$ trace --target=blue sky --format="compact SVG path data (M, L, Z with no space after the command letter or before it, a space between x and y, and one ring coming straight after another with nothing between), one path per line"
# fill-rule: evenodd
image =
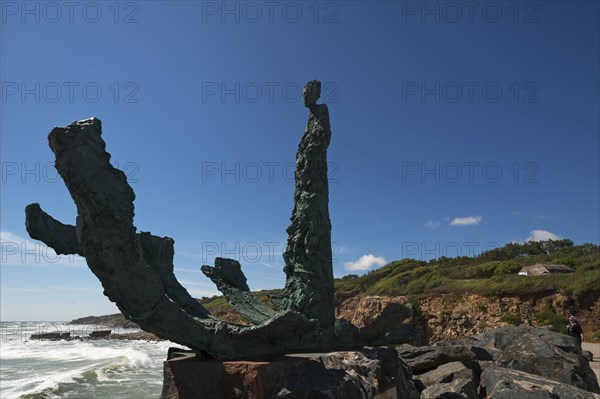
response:
M560 237L599 244L599 3L595 1L495 2L394 2L390 1L310 2L79 2L72 7L59 2L6 2L2 3L1 52L1 229L2 233L1 320L69 320L75 317L116 312L116 307L102 295L101 285L79 257L56 257L50 249L26 237L23 208L33 201L63 223L75 223L76 209L62 181L57 177L46 135L53 128L95 115L103 121L103 135L113 162L125 171L136 194L135 224L139 230L175 238L175 274L194 296L215 295L217 290L198 268L220 256L238 258L253 290L284 286L282 254L293 203L293 161L308 115L298 91L311 78L323 81L322 101L329 105L332 129L329 151L330 197L335 276L360 273L404 257L427 259L442 256L470 255L514 241Z

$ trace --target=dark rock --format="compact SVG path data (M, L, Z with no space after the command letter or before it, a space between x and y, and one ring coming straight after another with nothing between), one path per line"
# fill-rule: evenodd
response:
M449 362L451 363L446 363L439 366L433 370L414 376L413 378L421 383L424 387L428 387L432 385L451 382L458 379L473 380L474 378L473 371L465 366L462 362Z
M414 347L407 344L395 347L401 357L410 365L414 373L418 373L434 369L443 364L453 362L461 362L470 369L478 369L478 359L475 353L465 346L456 345L441 341L432 346Z
M404 391L403 387L411 385L404 375L395 350L385 348L371 349L366 348L359 351L316 354L290 355L259 361L220 361L200 360L185 354L176 357L176 351L164 364L165 382L161 399L212 398L284 398L288 399L307 398L336 398L343 399L385 397L404 399L415 399L419 397Z
M476 386L471 379L456 379L451 382L438 384L427 387L421 394L420 399L478 399L479 397L477 393Z
M428 347L414 347L405 344L397 347L399 355L413 368L415 385L421 392L421 398L455 398L476 397L474 392L481 377L480 396L496 399L545 398L551 399L574 398L599 398L590 392L597 392L597 380L586 359L582 355L575 339L549 330L526 326L498 328L452 344L442 341ZM455 381L467 382L462 392L451 385L460 384ZM484 382L483 375L487 378Z
M593 353L589 351L583 349L582 354L588 361L589 362L593 361Z
M162 341L162 339L158 337L154 334L143 331L136 331L138 332L120 333L112 333L106 338L110 339L119 340L137 340L150 342L157 341Z
M494 357L495 356L491 354L498 352L498 350L491 348L483 348L478 346L470 345L465 345L465 347L471 351L475 356L475 358L479 361L493 361Z
M107 337L111 334L111 330L99 330L95 331L92 331L89 335L90 338L96 338Z
M29 339L36 340L66 340L70 339L70 332L55 332L51 333L46 333L32 334Z
M501 327L472 337L462 341L463 343L472 344L487 348L498 349L490 353L494 356L494 362L501 366L541 376L549 379L578 387L590 391L600 393L600 389L595 375L591 369L588 360L582 355L578 342L572 337L547 330L523 325L517 326Z
M576 340L568 335L560 334L544 328L540 328L524 325L518 326L509 326L496 328L492 330L472 336L458 342L461 344L474 344L482 347L503 350L514 345L517 342L544 341L563 350L564 351L577 354L581 354L581 349L575 344Z
M383 310L381 314L371 323L360 329L360 334L363 339L373 345L384 344L384 341L391 342L393 341L402 342L407 342L407 332L402 322L413 317L412 309L406 305L398 303L389 303ZM381 340L382 332L385 332L384 340ZM412 332L413 328L411 325L409 332ZM393 338L396 334L398 338Z
M497 365L489 364L483 371L481 375L481 391L488 395L485 397L496 399L600 399L599 395L573 386L521 371L501 367Z
M413 375L411 367L401 358L399 357L399 371L400 377L398 381L398 387L400 394L399 398L412 399L420 399L420 392L417 388L413 379Z

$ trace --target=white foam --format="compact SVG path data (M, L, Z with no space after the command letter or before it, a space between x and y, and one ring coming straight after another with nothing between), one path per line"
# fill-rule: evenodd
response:
M83 390L85 384L92 385L117 384L143 380L161 380L160 372L167 348L173 344L169 342L154 342L109 340L87 341L34 341L22 342L14 340L0 344L0 355L2 359L3 367L0 397L17 397L27 394L43 393L45 397L55 395L62 384L76 383Z
M76 383L75 378L80 377L87 371L93 370L94 366L89 366L76 369L56 372L48 371L24 379L9 381L3 381L2 386L2 393L8 395L5 397L18 397L26 395L55 390L59 388L59 384L64 383Z

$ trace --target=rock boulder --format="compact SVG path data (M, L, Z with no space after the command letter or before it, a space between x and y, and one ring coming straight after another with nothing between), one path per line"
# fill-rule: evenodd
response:
M504 368L494 364L491 364L485 367L481 375L481 381L480 392L485 393L487 398L502 399L600 399L600 395L566 384L521 371Z
M495 363L500 366L536 375L593 392L600 393L600 387L587 359L583 355L577 341L572 337L545 329L522 325L498 328L466 339L462 343L473 344L488 349Z
M276 398L280 399L327 398L351 399L356 398L382 398L415 399L419 397L409 374L394 350L387 348L364 348L358 351L289 355L258 361L243 360L231 361L221 361L200 359L190 354L177 356L177 351L170 351L170 357L164 364L164 384L161 399L214 398Z

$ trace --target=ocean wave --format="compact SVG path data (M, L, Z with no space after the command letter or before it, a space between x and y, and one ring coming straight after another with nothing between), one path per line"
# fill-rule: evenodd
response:
M47 399L59 397L111 397L111 395L96 396L97 391L116 389L123 385L136 384L146 380L151 382L162 381L161 371L167 348L172 344L167 342L110 341L31 341L23 343L13 343L2 345L3 375L1 383L0 398Z
M70 383L77 384L85 384L86 380L85 375L90 376L89 372L93 372L93 365L77 369L40 373L35 376L11 381L3 381L2 386L2 396L6 395L7 398L40 399L48 399L61 397L61 384L66 384Z

